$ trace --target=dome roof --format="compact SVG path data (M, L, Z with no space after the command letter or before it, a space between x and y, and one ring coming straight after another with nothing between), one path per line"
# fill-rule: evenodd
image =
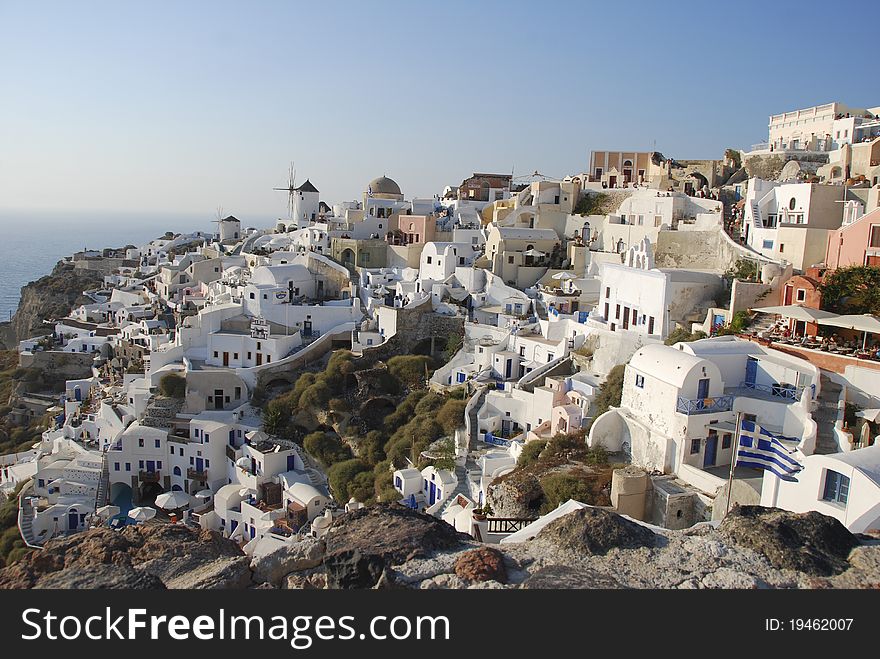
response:
M368 185L367 190L371 192L375 195L378 194L403 195L399 186L394 180L384 176L372 180Z

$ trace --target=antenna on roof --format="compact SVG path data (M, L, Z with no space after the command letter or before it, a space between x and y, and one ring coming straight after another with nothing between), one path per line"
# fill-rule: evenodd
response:
M294 164L291 160L289 171L289 177L288 186L285 188L273 188L273 190L280 191L288 191L288 213L289 219L293 219L293 213L295 194L296 190L295 185L295 169Z

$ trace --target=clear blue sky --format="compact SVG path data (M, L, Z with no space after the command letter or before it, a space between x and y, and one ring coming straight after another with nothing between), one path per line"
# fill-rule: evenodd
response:
M299 182L309 176L329 202L358 198L369 179L385 173L398 181L407 196L429 196L475 171L540 171L554 177L585 170L591 148L656 149L677 158L719 158L725 146L746 146L765 139L768 114L835 100L855 106L880 105L880 89L869 71L876 47L876 27L857 13L838 27L827 4L804 2L496 2L338 1L300 2L0 2L0 207L31 210L172 212L213 215L218 205L244 219L285 215L285 196L270 189L286 183L288 163L295 160Z

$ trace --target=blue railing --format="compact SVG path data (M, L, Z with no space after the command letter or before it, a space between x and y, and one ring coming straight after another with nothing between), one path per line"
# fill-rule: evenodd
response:
M506 447L510 447L510 441L503 439L499 437L495 437L491 432L487 432L484 436L484 442L490 444L497 446Z
M786 384L763 384L751 382L744 382L740 385L742 389L752 390L767 394L772 397L793 401L799 400L805 387Z
M700 414L731 411L733 404L733 396L727 395L711 397L697 399L689 399L679 396L677 400L677 412L688 415L695 414Z

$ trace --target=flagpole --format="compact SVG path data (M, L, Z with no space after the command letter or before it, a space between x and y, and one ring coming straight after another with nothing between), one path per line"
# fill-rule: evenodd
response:
M728 482L728 494L726 504L725 515L730 511L732 491L732 485L735 467L738 455L738 451L740 442L741 422L742 412L740 411L736 413L736 420L735 441L734 443Z

